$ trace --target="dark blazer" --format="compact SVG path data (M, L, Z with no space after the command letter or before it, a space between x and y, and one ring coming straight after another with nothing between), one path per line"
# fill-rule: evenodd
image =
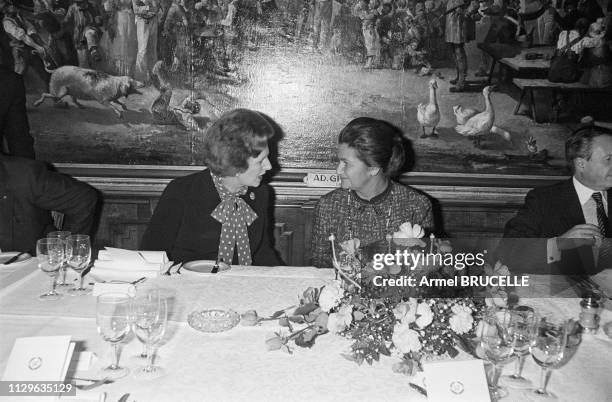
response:
M2 93L0 97L0 154L3 150L3 140L6 140L8 155L18 156L35 159L34 145L34 141L30 134L26 106L25 86L22 76L8 69L7 67L0 65L0 86Z
M7 251L22 251L35 252L35 242L51 231L57 230L53 224L50 211L64 212L64 223L62 229L81 234L91 234L97 198L97 193L92 187L62 174L50 171L43 162L8 156L0 155L0 249Z
M190 261L200 259L217 260L219 240L222 225L210 215L221 201L208 169L200 172L176 179L169 183L161 197L142 240L142 250L165 250L173 261ZM256 188L249 188L248 193L241 197L255 212L258 216L248 229L253 264L269 266L284 265L271 244L270 221L268 216L271 197L271 191L268 185L263 184Z
M561 235L576 225L585 223L584 217L581 205L571 179L549 186L537 188L528 192L524 205L512 219L505 225L504 238L533 238L533 241L527 240L502 241L501 256L504 261L513 271L520 272L547 273L559 273L569 275L576 275L593 274L599 271L594 265L592 247L586 246L562 252L561 262L557 264L546 264L547 253L546 244L548 239ZM612 191L608 189L608 211L612 212L610 205ZM512 269L511 264L517 269Z

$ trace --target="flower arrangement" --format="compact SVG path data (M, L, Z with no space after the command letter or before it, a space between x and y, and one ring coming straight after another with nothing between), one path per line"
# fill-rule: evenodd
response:
M326 333L338 334L352 340L350 351L342 356L361 365L364 361L369 364L379 360L381 355L400 357L400 361L394 365L394 371L410 375L421 369L421 362L438 356L455 357L461 348L469 353L476 354L469 338L474 338L482 328L481 320L488 306L504 304L508 299L504 289L482 289L468 296L463 289L458 289L454 297L429 297L425 294L411 294L394 291L384 291L368 285L373 263L365 261L359 250L359 239L353 239L341 244L341 250L337 255L333 243L336 239L330 235L337 278L320 288L307 288L300 297L299 306L278 311L267 319L278 319L280 326L288 328L288 333L278 332L270 336L266 341L268 349L292 352L291 342L300 347L312 347L317 337ZM405 223L393 237L394 242L405 248L425 247L424 232L419 226ZM440 277L457 274L455 268L442 264L435 268L411 267L410 273L432 277ZM450 243L430 237L430 250L451 251ZM481 275L498 275L508 269L498 263L493 267L485 266ZM397 275L407 270L404 265L377 271L382 275ZM295 324L303 324L302 329L294 329Z

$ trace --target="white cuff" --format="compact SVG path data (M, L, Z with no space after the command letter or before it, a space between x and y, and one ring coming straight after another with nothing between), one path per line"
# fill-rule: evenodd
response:
M547 244L547 263L549 264L557 262L561 260L561 252L558 248L557 241L557 237L548 239Z

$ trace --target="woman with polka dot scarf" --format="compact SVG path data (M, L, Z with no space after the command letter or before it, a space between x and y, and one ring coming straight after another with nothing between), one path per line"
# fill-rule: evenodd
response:
M203 157L208 169L171 181L162 195L143 238L142 248L146 250L165 250L176 263L202 259L222 261L229 264L274 266L283 264L272 246L269 207L272 191L268 184L262 183L263 176L270 168L268 141L274 136L275 131L269 118L256 111L244 109L236 109L223 114L207 131L203 145Z

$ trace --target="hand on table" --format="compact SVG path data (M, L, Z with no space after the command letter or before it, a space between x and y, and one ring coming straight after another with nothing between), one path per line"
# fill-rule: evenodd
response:
M559 250L566 250L575 248L586 245L591 246L597 246L601 245L603 237L598 226L591 224L580 224L576 225L560 236L557 237L557 246Z

